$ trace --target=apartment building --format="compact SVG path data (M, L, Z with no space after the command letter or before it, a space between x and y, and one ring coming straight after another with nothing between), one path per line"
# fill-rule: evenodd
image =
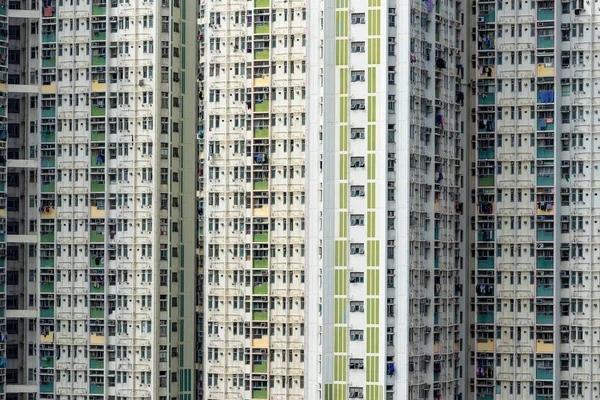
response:
M377 399L459 399L467 396L466 380L467 318L463 287L465 275L464 166L464 140L468 127L464 103L469 90L465 75L466 68L464 19L470 5L459 1L418 2L341 0L310 5L311 28L322 22L323 32L311 29L309 60L319 57L322 66L309 69L309 188L309 235L307 273L308 328L310 335L307 347L309 364L319 366L307 369L307 398L332 399L360 398ZM322 175L314 170L322 161Z
M204 367L203 395L205 399L260 399L299 400L305 398L305 227L306 121L307 16L305 0L233 0L229 1L206 1L200 21L204 41L201 59L204 71L202 90L204 131L203 163L204 219L203 311L204 329L202 363Z
M196 80L197 4L178 0L116 1L10 1L0 4L0 164L0 215L1 247L0 392L5 399L190 398L195 391L195 318L196 166L197 92L185 84Z
M472 135L473 154L471 199L473 203L470 296L473 345L470 350L470 390L477 399L505 399L518 397L528 399L597 398L600 385L598 362L600 347L598 300L594 293L599 289L598 248L599 221L596 216L599 205L598 172L598 78L598 3L583 1L525 1L513 2L477 1L472 43L476 99L476 123Z

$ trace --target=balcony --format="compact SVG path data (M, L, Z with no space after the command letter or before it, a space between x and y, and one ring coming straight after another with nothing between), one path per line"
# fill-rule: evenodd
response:
M255 103L254 107L254 111L258 113L265 113L269 112L270 104L268 100L263 100L263 101L259 103Z
M553 77L555 74L555 68L553 63L542 63L537 65L538 78L539 77Z
M270 7L270 0L255 0L254 3L254 8L266 8Z
M538 175L537 178L537 185L540 186L554 186L554 176L544 175Z
M256 269L264 269L268 268L268 258L256 258L258 259L253 259L253 268Z
M554 37L548 36L538 36L537 43L538 48L554 48Z
M268 393L266 388L253 388L252 394L252 398L255 399L267 399L267 393Z
M252 317L254 321L267 321L268 319L268 311L266 310L255 310L254 312L253 310L253 315Z
M55 118L56 116L56 109L53 107L44 107L46 108L42 108L42 117L45 118Z
M553 379L553 375L552 368L539 367L537 368L536 369L536 379L551 380Z
M253 185L253 189L256 190L264 191L268 190L269 184L268 180L264 180L262 181L254 181Z
M42 67L47 68L52 68L56 67L56 58L54 57L44 57L42 60Z
M45 293L50 293L54 292L54 282L45 282L40 284L40 292Z
M54 318L54 308L52 307L48 307L44 308L41 308L40 311L40 317L43 318Z
M490 22L494 22L495 20L496 14L495 16L495 11L487 11L485 12L481 12L478 16L478 21L480 22L484 22L488 23Z
M97 41L100 40L106 40L106 31L104 30L93 30L92 39Z
M105 183L103 182L97 182L92 181L91 184L91 192L104 192L105 190Z
M105 133L104 131L92 131L91 134L91 138L90 138L92 142L104 142L106 138Z
M259 284L253 286L253 294L256 295L267 295L268 293L268 283L266 282Z
M90 241L93 243L103 243L105 239L105 236L103 232L91 231L90 234Z
M478 257L477 262L477 268L480 269L493 269L494 267L494 257Z
M41 191L45 193L50 193L55 192L55 182L53 181L49 182L46 182L41 184Z
M102 106L102 107L98 105L92 105L91 108L91 116L94 117L104 117L106 114L106 108Z
M542 131L553 131L554 129L554 119L552 118L539 118L537 122L537 130Z
M440 233L439 232L439 228L435 228L434 231L434 240L439 240Z
M56 166L56 162L55 157L52 157L48 156L46 157L42 157L41 162L41 166L44 168L53 168Z
M478 150L478 158L481 159L494 159L495 157L495 150L494 148L490 148L488 149L484 149Z
M104 393L104 385L96 384L90 384L90 389L89 393L91 394L98 395L103 395Z
M261 139L263 139L268 138L269 134L269 128L267 127L262 128L254 129L254 138Z
M543 285L537 285L536 290L536 296L545 297L549 297L553 296L554 290L553 292L553 287L554 286L545 284Z
M267 361L261 361L263 362L254 363L252 368L252 372L255 373L261 373L263 374L267 372Z
M540 158L554 158L554 148L552 147L538 147L537 150L537 157Z
M490 230L487 230L483 231L479 231L477 234L477 240L480 241L485 241L487 242L494 241L494 231Z
M493 175L484 175L478 177L478 186L483 187L493 187L495 183L495 176Z
M42 42L45 43L56 42L56 32L50 32L48 33L43 33L42 36Z
M40 267L43 268L54 268L55 264L54 262L54 258L41 258L40 261Z
M98 360L90 359L90 369L103 369L104 367L104 360Z
M487 339L489 340L484 339L481 339L477 340L477 351L480 352L494 352L495 347L493 339Z
M254 60L258 61L263 60L268 60L270 56L270 50L267 48L263 49L256 49L254 52Z
M481 105L491 105L495 104L495 93L490 93L486 94L479 94L478 99L478 103Z
M256 23L254 26L254 33L257 34L268 34L270 30L270 24L267 22L263 22L265 23Z
M92 153L90 157L90 166L95 167L104 167L105 163L104 157L102 154L93 152Z
M52 357L41 357L40 362L40 367L43 368L54 368L54 358Z
M90 310L90 318L98 319L102 319L105 317L105 313L103 308L93 307L91 307Z
M553 241L554 239L554 234L553 230L538 230L537 233L537 240L540 241Z
M96 282L90 282L90 292L96 294L100 294L104 293L104 290L105 288L103 284Z
M487 313L479 314L478 312L477 319L477 323L490 324L494 323L494 313Z
M537 313L536 318L536 323L539 324L553 324L553 313L543 312L541 313Z
M55 141L55 132L42 132L41 135L41 139L42 143L54 143Z
M554 20L554 15L555 11L554 9L540 8L539 10L538 8L537 16L538 20L540 20L549 21Z
M50 382L46 383L40 383L40 392L43 393L53 393L54 391L54 383Z
M95 55L93 56L92 57L92 66L102 66L106 64L106 56L102 55Z
M104 268L104 259L101 257L91 257L91 263L90 261L91 268Z
M541 269L553 269L554 263L554 261L552 257L537 257L536 262L536 268Z
M106 15L106 5L93 5L92 8L92 15L97 16L98 16Z
M54 232L42 232L44 233L40 233L40 241L43 243L49 243L54 242L55 237L54 236Z
M253 236L253 242L264 243L268 242L268 232L261 232L259 233L254 233Z

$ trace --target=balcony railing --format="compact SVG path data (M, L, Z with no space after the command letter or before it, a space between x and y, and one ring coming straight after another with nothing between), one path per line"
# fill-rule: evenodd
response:
M270 56L270 50L267 48L263 48L265 49L256 49L254 52L254 60L268 60Z
M543 284L545 285L538 285L536 288L536 296L543 296L541 297L548 296L553 296L554 291L552 285Z
M478 177L478 185L481 187L490 187L494 186L495 180L495 176L493 175L483 175Z
M538 313L536 316L536 323L539 324L553 324L553 313L544 312L542 313Z
M268 318L268 311L264 310L256 310L258 311L253 311L253 320L256 321L266 321Z
M253 268L258 269L266 269L268 266L268 259L266 258L256 258L258 259L253 259Z
M479 257L477 261L477 268L480 269L493 269L494 267L494 258L492 257Z
M494 323L494 313L486 313L484 314L478 314L477 317L477 322L480 323L485 323L487 324Z
M259 232L261 233L257 233L253 234L253 241L255 242L264 243L268 241L268 232Z
M49 293L55 292L54 291L54 282L45 282L40 284L40 292Z
M539 269L553 269L554 263L554 262L553 258L549 257L537 257L536 262L536 267Z
M490 148L488 149L482 149L478 150L478 158L481 159L491 159L495 158L495 150L494 148Z
M258 295L264 295L268 294L268 284L269 283L265 282L253 286L253 294Z
M554 9L545 9L539 8L537 14L538 20L546 20L546 21L550 20L554 20L554 13L555 13Z
M44 232L40 234L40 241L43 243L47 243L54 242L54 232Z
M538 230L537 233L537 240L540 241L553 241L554 239L554 234L553 230Z

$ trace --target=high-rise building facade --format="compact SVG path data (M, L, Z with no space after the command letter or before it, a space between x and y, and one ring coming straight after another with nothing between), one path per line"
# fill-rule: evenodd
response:
M305 0L231 0L227 1L207 1L203 7L203 74L204 116L203 180L204 200L204 229L203 306L204 314L203 361L204 371L203 394L205 399L260 399L299 400L305 398L305 256L306 92L307 15Z
M0 391L6 399L34 399L172 398L189 399L195 392L194 346L196 222L196 142L197 112L196 74L197 4L178 0L85 1L39 1L7 1L0 10L0 62L2 70L0 88L1 189L5 193L0 201L2 244Z
M598 175L598 73L598 3L582 1L548 2L544 1L499 2L477 1L472 41L476 123L472 131L472 174L475 178L471 188L472 211L471 278L471 327L470 372L471 392L479 399L527 398L531 399L596 398L600 389L600 373L598 367L600 338L597 291L599 287L597 208L599 204Z
M338 399L356 398L379 399L458 399L467 395L465 358L467 342L464 291L465 268L464 255L464 140L468 127L464 106L468 88L464 74L466 65L464 20L468 5L460 1L419 2L339 0L309 7L311 18L324 20L322 36L312 31L310 44L318 49L308 54L321 57L321 69L310 69L309 140L309 197L308 289L309 359L319 367L307 369L307 398ZM322 160L322 177L314 171ZM311 65L317 61L309 57Z

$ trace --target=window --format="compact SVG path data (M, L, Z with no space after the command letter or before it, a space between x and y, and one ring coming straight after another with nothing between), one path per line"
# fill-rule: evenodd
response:
M352 71L351 76L351 81L354 82L364 82L365 80L365 72L364 70L360 70L358 71Z
M396 23L396 13L395 8L389 8L388 15L388 23L389 27L394 27L396 26L395 21Z
M351 197L363 197L365 194L364 190L364 186L352 186L351 189Z
M350 311L353 312L364 312L364 302L360 301L351 301L350 304Z
M388 111L392 113L395 113L395 104L396 102L395 95L388 95Z
M388 37L388 55L392 56L395 55L395 47L396 43L395 41L395 37Z
M353 13L351 17L351 23L354 24L365 24L365 14L363 13Z
M364 253L364 244L360 243L352 243L350 246L350 253L354 255L363 255Z
M360 330L351 330L350 333L350 341L364 341L364 331Z
M360 272L354 272L350 274L350 282L353 283L364 283L364 273Z
M363 359L350 359L349 364L349 368L352 369L364 369L364 363Z
M353 42L351 45L351 52L354 53L364 53L365 51L365 43L363 42Z
M396 75L395 68L394 66L390 66L389 68L388 66L388 84L392 84L391 85L395 84L395 79Z
M364 157L351 157L351 161L350 166L353 168L365 167Z
M364 215L362 214L353 214L355 215L351 215L351 226L363 226L364 224Z

